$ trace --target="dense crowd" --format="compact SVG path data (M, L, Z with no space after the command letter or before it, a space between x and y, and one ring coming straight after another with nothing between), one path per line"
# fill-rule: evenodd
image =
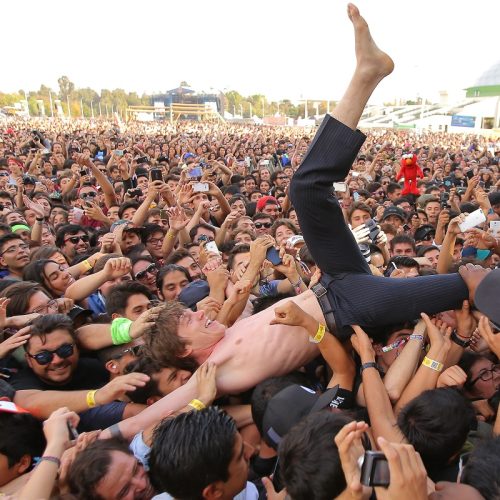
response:
M314 150L314 130L187 121L142 123L98 120L12 119L0 123L0 496L16 498L141 499L308 499L500 498L500 340L498 320L498 289L493 281L500 259L500 143L482 136L391 130L366 130L366 138L346 178L328 186L345 219L346 234L332 221L318 219L318 243L305 238L303 207L297 211L292 188L303 160ZM469 296L454 308L429 316L416 305L410 315L392 322L413 305L381 295L373 306L388 315L384 322L377 316L343 334L340 323L334 328L324 305L326 269L316 263L317 247L337 234L356 245L377 284L422 283L431 276L448 275L450 296L465 286L452 278L460 268ZM422 173L416 181L417 194L405 194L400 170L408 155L415 155ZM482 219L463 230L468 215L481 209ZM364 308L364 289L358 289L360 309ZM341 273L331 285L343 290ZM414 300L425 300L425 287Z

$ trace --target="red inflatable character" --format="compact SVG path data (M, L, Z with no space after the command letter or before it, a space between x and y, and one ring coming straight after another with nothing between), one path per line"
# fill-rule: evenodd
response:
M417 178L423 178L423 173L417 162L417 156L414 154L404 154L401 159L401 168L395 180L399 180L404 177L404 186L402 191L402 195L412 194L418 196L420 195L416 182Z

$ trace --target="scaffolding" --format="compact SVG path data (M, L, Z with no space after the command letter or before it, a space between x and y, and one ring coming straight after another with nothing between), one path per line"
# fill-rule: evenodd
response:
M152 120L167 120L171 123L175 123L180 119L187 119L211 122L224 122L223 117L211 106L203 104L173 103L165 106L129 106L126 110L126 121L133 121L140 120L142 114L144 116L152 115Z

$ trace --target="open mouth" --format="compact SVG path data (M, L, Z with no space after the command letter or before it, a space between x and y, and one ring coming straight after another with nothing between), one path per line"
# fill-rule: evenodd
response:
M205 325L206 329L207 328L212 324L212 320L211 320L207 318Z

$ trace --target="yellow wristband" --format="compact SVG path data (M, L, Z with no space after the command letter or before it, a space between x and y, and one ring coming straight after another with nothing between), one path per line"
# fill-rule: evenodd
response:
M92 408L96 406L95 395L97 391L98 390L91 390L87 393L86 398L87 406L90 408Z
M170 231L168 232L167 233L166 237L170 239L175 239L177 235L175 233L171 233Z
M205 404L200 401L196 399L194 399L187 405L193 408L194 410L198 411L202 410L206 408Z
M323 339L325 334L326 328L324 324L319 323L318 329L314 337L309 336L309 341L316 344L320 343Z
M93 267L91 263L86 259L87 260L83 260L80 264L82 267L83 272L86 272L92 269Z
M433 360L425 356L423 362L422 360L422 365L430 368L435 371L440 372L442 371L444 367L443 363Z

